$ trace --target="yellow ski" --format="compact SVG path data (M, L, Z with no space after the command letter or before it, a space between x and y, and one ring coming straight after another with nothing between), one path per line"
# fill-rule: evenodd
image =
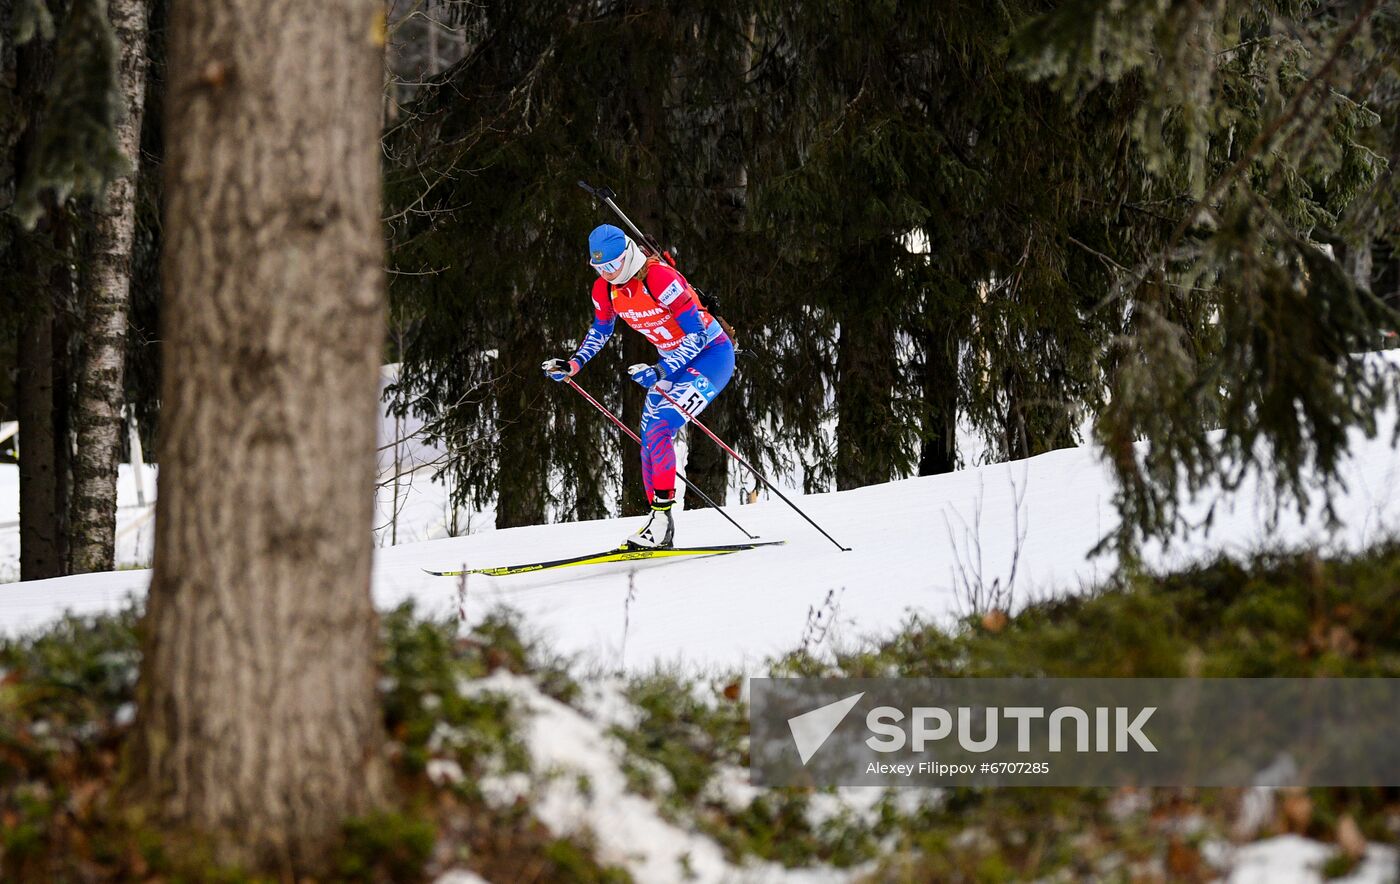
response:
M505 576L586 565L677 557L696 557L724 555L765 546L780 545L786 541L772 541L759 543L654 549L633 548L626 545L607 551L549 561L489 568L441 571L424 570L431 575L453 577L475 574L491 576Z

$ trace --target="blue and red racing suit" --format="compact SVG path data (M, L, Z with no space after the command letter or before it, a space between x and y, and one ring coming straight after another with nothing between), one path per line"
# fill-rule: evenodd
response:
M665 391L691 415L699 415L718 395L734 374L734 346L718 321L701 307L695 292L681 274L669 265L652 258L630 282L616 287L600 277L594 282L591 293L595 316L591 327L572 358L580 367L596 355L611 336L618 316L653 343L658 350L662 382L647 392L640 430L642 475L649 502L657 491L674 492L676 467L673 439L687 419L656 389L670 387Z

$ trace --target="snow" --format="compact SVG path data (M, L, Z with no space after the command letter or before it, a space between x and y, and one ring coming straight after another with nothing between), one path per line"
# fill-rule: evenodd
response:
M1093 584L1112 571L1112 559L1087 557L1090 550L1115 524L1110 473L1093 448L1062 449L1026 460L836 493L803 496L790 488L787 494L852 552L841 552L776 498L730 508L735 519L765 540L786 538L787 545L710 559L631 563L495 578L476 575L460 580L425 576L421 568L481 567L565 556L611 547L634 528L638 520L611 520L522 528L380 549L375 563L375 599L384 607L412 597L434 612L464 611L473 622L499 602L512 606L557 649L604 669L638 670L662 664L755 671L765 658L810 642L850 642L896 629L911 615L938 620L967 611L970 587L1012 589L1015 602ZM1374 541L1396 524L1395 483L1400 462L1386 425L1374 440L1354 434L1353 456L1344 469L1349 490L1337 502L1343 526L1328 532L1319 516L1285 517L1275 529L1268 524L1269 500L1253 485L1220 502L1210 531L1169 549L1149 549L1149 561L1172 567L1221 551L1243 553L1266 544L1313 544L1354 549ZM738 543L745 538L713 511L678 513L678 544ZM832 624L824 631L810 627L816 613ZM1193 509L1197 519L1215 499L1203 499Z
M971 587L1011 589L1012 606L1043 595L1076 591L1112 573L1113 560L1087 554L1115 524L1112 477L1094 448L1061 449L1029 459L835 493L789 496L852 552L841 552L776 497L729 509L735 519L765 540L786 539L787 544L722 557L625 563L505 577L436 578L422 570L490 566L569 556L613 547L636 528L639 518L525 527L376 548L372 593L382 609L412 598L427 612L446 615L463 610L476 623L497 603L520 610L528 627L558 650L602 671L640 670L664 663L695 669L757 671L767 657L807 644L815 648L891 632L913 615L934 621L967 612ZM1336 502L1343 526L1329 532L1316 512L1304 519L1286 514L1276 528L1268 524L1268 497L1250 484L1218 505L1211 528L1170 548L1148 550L1153 565L1175 566L1222 551L1242 553L1269 543L1358 549L1397 526L1396 480L1400 457L1390 443L1393 415L1373 440L1353 433L1352 456L1343 469L1348 489ZM11 634L44 625L69 610L82 614L114 609L146 590L149 571L130 570L0 586L0 632ZM713 510L678 513L677 544L735 543L746 539ZM17 482L12 464L0 470L0 523L17 517ZM149 530L127 503L134 490L123 471L123 538ZM406 519L403 533L430 533L431 525ZM1198 519L1217 498L1211 495L1193 505Z
M790 869L769 862L737 866L728 862L717 842L664 820L655 803L630 791L620 763L627 752L621 743L607 732L607 724L541 693L528 678L501 671L463 686L470 692L507 695L524 716L521 738L531 756L533 770L543 772L532 781L532 812L555 834L588 836L596 845L596 857L603 864L625 866L637 881L658 882L711 881L756 882L813 882L854 880L862 870ZM488 778L480 786L499 797L521 795L526 784L516 774L508 786Z
M386 413L381 416L377 462L378 484L373 528L375 547L446 537L453 533L467 534L493 530L494 513L490 509L475 512L455 511L448 505L448 487L432 478L444 459L444 449L422 441L423 421L413 417L398 419ZM129 464L119 464L116 537L116 561L118 568L143 568L151 565L154 539L154 507L158 474L156 466L144 465L138 471ZM17 464L0 464L0 585L19 580L19 476ZM384 366L381 376L381 391L397 377L397 365ZM0 443L17 431L16 422L0 423Z
M1322 884L1328 880L1336 884L1388 884L1397 880L1397 863L1400 859L1395 848L1383 845L1370 845L1358 866L1345 876L1328 879L1322 873L1323 865L1337 852L1335 847L1294 835L1283 835L1235 848L1229 858L1230 871L1227 884Z
M144 466L139 474L143 480L138 493L137 473L130 465L120 464L118 472L118 502L116 533L116 559L119 567L149 566L154 534L153 514L157 474L156 467ZM0 584L19 579L19 467L15 464L0 464Z
M913 616L939 621L967 612L972 590L1010 592L1009 608L1044 595L1078 591L1112 573L1114 562L1088 553L1116 524L1111 473L1093 447L1064 449L1025 460L836 493L789 496L852 551L842 553L775 497L729 509L734 518L765 540L786 539L786 545L713 558L618 564L508 577L434 578L422 570L489 566L562 557L613 547L639 524L636 518L537 526L446 537L452 519L443 486L426 481L440 452L413 441L398 450L398 471L412 470L412 488L401 485L396 509L391 482L380 487L372 592L381 610L412 598L426 612L479 622L498 603L521 611L527 628L591 673L634 672L672 665L691 671L762 673L765 658L805 645L815 651L892 632ZM605 861L623 862L639 880L680 880L691 871L701 880L817 879L850 875L832 870L786 871L774 866L732 866L715 843L666 821L651 803L627 791L619 747L606 728L636 716L613 679L593 678L581 712L542 695L526 680L499 673L472 688L509 693L528 713L524 736L537 769L556 772L545 780L505 773L481 783L488 798L508 803L530 789L541 820L561 834L589 825ZM1171 568L1221 552L1244 553L1268 545L1355 549L1373 543L1399 525L1395 492L1400 456L1390 443L1395 415L1387 414L1374 440L1355 432L1344 472L1346 491L1335 503L1342 526L1329 530L1316 512L1269 524L1269 497L1251 483L1232 496L1205 495L1191 507L1196 520L1216 503L1214 524L1168 549L1149 548L1148 563ZM115 610L147 590L148 569L0 585L0 634L16 634L44 626L68 611L84 614ZM1231 882L1313 882L1334 848L1290 835L1238 847L1216 845ZM151 506L137 503L135 475L121 468L118 558L122 565L145 564L151 552ZM14 465L0 465L0 581L17 573L18 477ZM679 512L678 544L738 543L745 539L716 512ZM843 794L813 801L813 819L871 812L880 793ZM1394 881L1395 850L1373 845L1348 882ZM725 768L710 786L709 798L740 807L753 796L741 770ZM440 762L429 773L446 784L463 775L458 766ZM418 429L386 421L382 445ZM380 452L382 474L396 464L392 446ZM480 880L466 872L452 872L440 881ZM936 793L918 793L908 801L938 800ZM155 468L147 468L147 489L154 486Z

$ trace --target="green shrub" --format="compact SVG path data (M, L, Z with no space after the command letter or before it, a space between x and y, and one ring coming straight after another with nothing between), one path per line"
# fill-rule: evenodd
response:
M427 819L398 812L380 812L347 821L344 826L345 840L336 861L336 868L341 880L359 882L412 882L424 879L424 866L433 848L437 834L433 823Z

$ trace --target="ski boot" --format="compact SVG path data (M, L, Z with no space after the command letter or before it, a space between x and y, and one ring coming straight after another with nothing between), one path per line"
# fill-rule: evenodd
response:
M671 510L674 503L674 491L656 491L653 496L650 518L641 530L627 538L624 546L635 549L665 549L673 546L674 526Z

